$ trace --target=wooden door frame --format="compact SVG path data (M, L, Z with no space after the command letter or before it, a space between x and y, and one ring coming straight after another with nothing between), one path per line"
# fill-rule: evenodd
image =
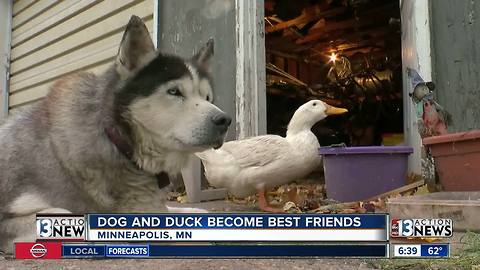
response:
M428 81L432 80L432 62L430 24L430 8L431 2L427 0L422 1L414 0L399 0L402 26L402 49L403 95L404 119L404 134L406 144L414 148L414 153L409 156L408 169L411 172L422 175L422 144L418 129L416 111L413 103L409 95L413 91L411 82L405 69L410 68L417 70L424 80Z
M235 110L236 114L236 138L243 138L266 133L266 85L264 17L264 0L235 0L235 11L236 21L235 25L236 37L236 79L235 100L236 106Z
M264 15L264 1L246 0L235 0L237 44L236 53L237 58L236 91L236 130L237 138L241 138L266 133L266 117L265 52ZM406 72L406 67L415 68L425 80L432 80L432 68L430 22L430 10L431 1L399 0L400 9L402 20L402 53L404 128L405 144L414 148L414 153L409 156L408 167L409 172L420 174L422 169L421 160L422 145L418 130L415 108L409 96L412 91L412 86Z

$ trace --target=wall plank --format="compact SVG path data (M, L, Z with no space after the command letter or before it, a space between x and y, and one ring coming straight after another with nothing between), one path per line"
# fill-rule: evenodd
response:
M433 79L436 85L435 92L438 102L448 110L453 116L454 125L449 127L450 132L466 131L480 128L480 58L480 34L479 30L480 22L478 16L480 12L480 1L475 1L438 0L431 3L432 8L431 21L432 19L433 51L434 66L433 71Z
M41 1L37 1L32 5L30 6L20 13L13 17L12 24L14 29L24 24L29 20L42 13L51 8L55 5L61 2L59 1L61 0L39 0Z
M36 16L24 24L14 29L12 33L12 45L15 46L29 39L70 18L75 16L79 13L95 4L100 2L103 0L83 0L79 1L62 1L58 4Z
M12 94L9 98L10 111L16 108L18 109L21 105L28 104L34 101L36 101L44 97L48 92L50 87L55 81L50 81L43 84L32 87L27 90ZM108 69L112 65L112 61L108 61L105 63L99 63L83 71L90 72L96 74L100 74Z
M19 13L26 9L27 8L31 5L35 3L35 0L19 0L15 2L13 6L13 16L15 16Z
M59 42L54 43L31 54L27 57L22 58L12 61L11 66L11 73L14 75L24 70L43 63L70 51L80 48L98 40L104 38L108 35L114 34L122 31L130 16L129 12L123 12L109 18L96 25L93 25L82 30L63 39ZM136 14L145 21L150 30L153 28L153 16L148 9L135 10Z
M114 56L117 52L123 33L121 31L115 34L111 35L92 43L81 47L66 54L48 61L16 74L11 77L10 83L11 85L10 92L14 92L26 88L30 85L36 84L40 81L51 80L71 71L72 68L81 68L97 61L95 56L104 51L110 51L108 57ZM146 25L149 25L150 33L151 35L152 20L149 20ZM70 66L70 68L65 69L65 66Z
M26 42L12 48L12 60L25 56L39 49L49 45L59 40L60 40L104 19L108 18L124 9L127 5L137 2L136 0L117 0L114 7L110 1L104 1L56 26ZM138 6L152 10L151 3L147 2L140 2L136 7Z

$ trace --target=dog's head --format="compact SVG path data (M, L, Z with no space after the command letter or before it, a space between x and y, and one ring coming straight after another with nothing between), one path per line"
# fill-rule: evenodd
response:
M120 117L129 127L130 131L139 141L148 138L150 148L158 147L164 149L186 152L194 152L213 147L218 148L223 144L224 138L231 121L230 117L213 104L213 89L208 70L209 61L213 53L213 41L209 41L195 56L186 60L176 56L163 54L155 51L154 46L147 29L139 17L133 16L128 24L121 42L116 62L116 71L125 82L116 95L115 100L116 117Z

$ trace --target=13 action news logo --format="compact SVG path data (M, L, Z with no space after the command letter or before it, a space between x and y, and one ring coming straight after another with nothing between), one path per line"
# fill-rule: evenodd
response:
M37 225L37 239L40 240L83 240L85 239L85 221L84 216L74 215L65 215L59 216L57 215L53 216L41 215L43 216L38 216L36 221Z
M409 237L413 238L417 237L428 238L442 238L451 237L453 232L453 224L451 219L391 219L391 237Z

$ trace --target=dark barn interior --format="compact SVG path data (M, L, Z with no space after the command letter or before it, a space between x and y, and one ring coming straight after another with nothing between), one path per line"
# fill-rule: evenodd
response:
M401 144L403 140L402 83L400 19L399 0L265 0L266 59L267 67L267 131L271 134L285 135L288 122L298 106L311 99L320 99L332 105L347 108L350 113L340 116L330 117L314 126L313 130L322 146L343 143L349 146L390 145Z

